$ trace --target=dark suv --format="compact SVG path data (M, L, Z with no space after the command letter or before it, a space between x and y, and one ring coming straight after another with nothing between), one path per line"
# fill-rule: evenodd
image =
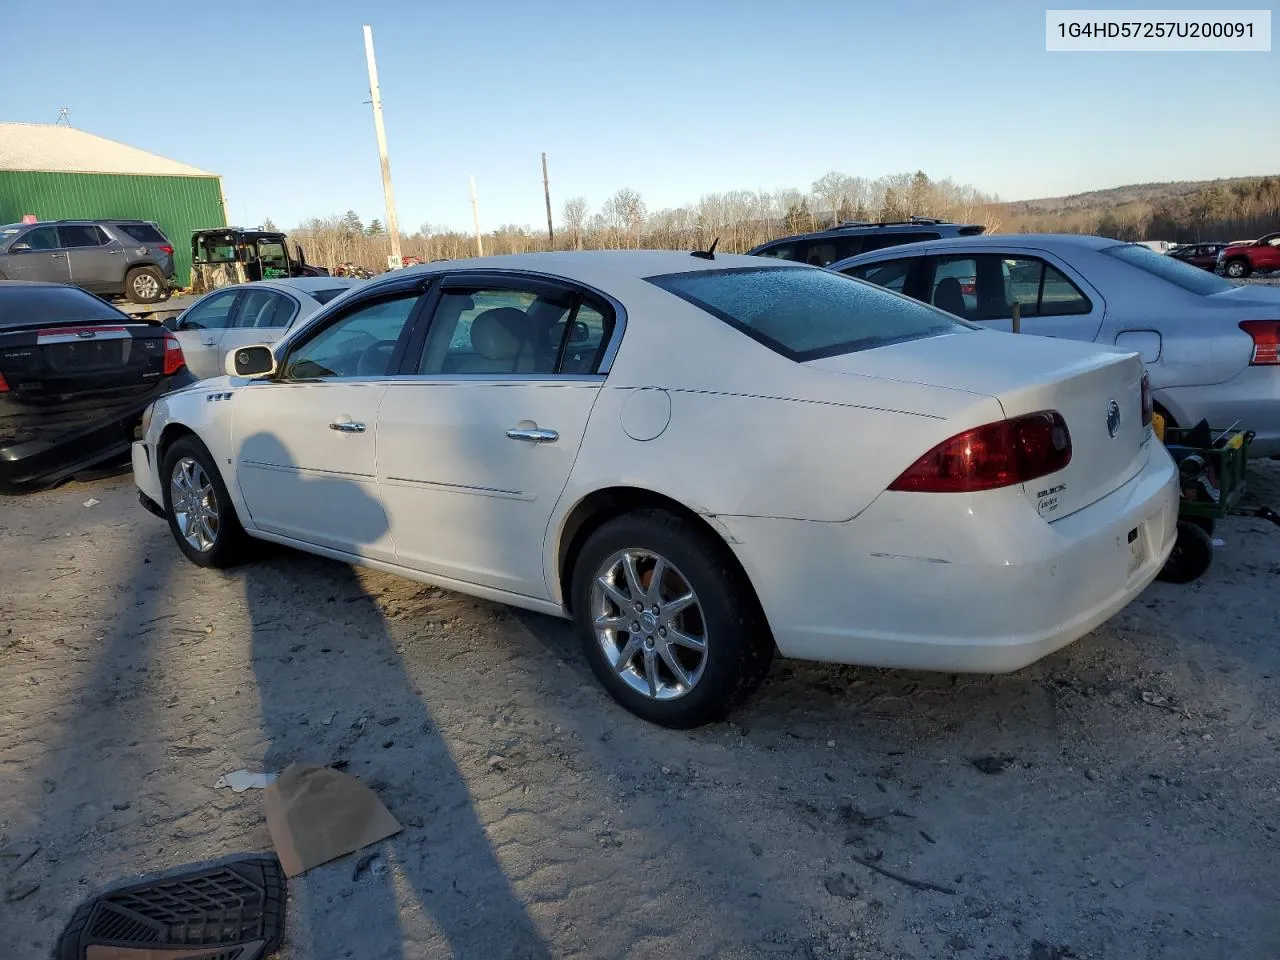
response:
M174 247L155 223L141 220L65 220L0 226L0 279L70 283L103 297L124 297L139 303L154 303L166 297L174 272Z
M747 252L751 255L773 257L825 267L837 261L863 253L898 245L950 237L980 235L986 229L980 225L963 225L936 219L913 217L907 221L880 222L848 221L830 229L798 235L768 242Z

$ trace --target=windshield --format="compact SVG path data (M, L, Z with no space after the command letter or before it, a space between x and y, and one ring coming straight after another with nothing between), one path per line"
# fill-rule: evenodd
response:
M196 237L194 243L194 261L199 262L235 262L237 250L236 236L232 233L222 235L205 235Z
M1204 270L1137 244L1121 244L1105 248L1102 253L1129 264L1192 293L1207 296L1234 289L1234 284Z
M78 288L72 286L33 284L0 284L0 330L36 324L45 325L107 320L133 322L129 317L106 302Z
M754 267L673 274L646 278L650 282L703 309L785 357L800 362L878 347L898 342L975 329L970 325L932 308L864 282L824 270L792 267Z

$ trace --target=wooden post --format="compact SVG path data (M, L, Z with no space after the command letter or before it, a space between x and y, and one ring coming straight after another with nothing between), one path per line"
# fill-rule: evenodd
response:
M1012 332L1016 334L1020 334L1020 302L1015 300L1012 306Z
M547 177L547 154L543 154L543 194L547 199L547 244L548 248L556 247L556 229L552 224L552 184Z
M477 256L483 257L484 255L478 212L478 204L474 174L470 175L470 201L472 206Z
M371 27L367 24L363 28L372 105L381 169L386 209L386 226L391 246L391 256L396 265L402 263L399 231L387 149Z

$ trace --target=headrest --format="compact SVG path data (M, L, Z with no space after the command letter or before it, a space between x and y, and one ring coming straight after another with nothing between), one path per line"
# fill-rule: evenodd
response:
M511 307L501 307L488 310L478 315L472 322L470 334L473 347L478 354L488 360L502 361L515 359L519 355L524 339L522 335L530 321L524 311Z

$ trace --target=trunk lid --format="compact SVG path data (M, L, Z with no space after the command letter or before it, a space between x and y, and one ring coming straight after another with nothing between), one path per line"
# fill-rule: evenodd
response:
M1052 521L1090 505L1127 482L1141 470L1148 459L1151 430L1142 421L1141 379L1144 371L1138 355L1060 339L980 331L912 341L809 362L814 368L956 389L997 399L1007 419L1043 410L1057 410L1066 420L1072 443L1072 459L1065 469L1023 485L1023 494L1044 519Z

